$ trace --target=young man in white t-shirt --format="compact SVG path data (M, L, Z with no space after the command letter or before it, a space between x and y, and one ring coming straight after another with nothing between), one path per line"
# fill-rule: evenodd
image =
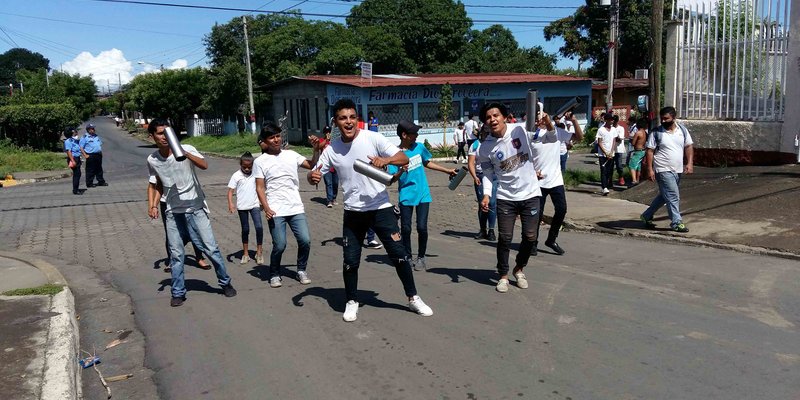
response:
M497 102L486 103L479 113L483 123L490 125L491 133L481 144L478 150L478 157L484 176L482 181L483 191L483 198L479 206L488 213L493 186L498 184L496 205L498 229L497 256L497 269L500 276L495 289L502 294L508 291L509 255L515 222L518 215L522 225L522 239L513 271L518 287L524 290L528 285L523 269L527 264L537 238L537 226L539 222L539 213L541 192L534 167L530 144L535 134L526 132L523 125L509 125L505 122L509 112L506 106Z
M618 139L618 135L613 125L613 114L605 112L604 117L605 124L598 129L596 135L596 141L598 144L598 151L600 170L601 187L603 195L608 195L613 187L613 181L614 159Z
M566 125L561 122L556 123L555 131L546 115L539 126L538 137L534 138L532 145L534 167L540 177L539 183L542 194L540 198L540 213L544 212L546 199L549 195L554 207L554 212L547 238L544 244L559 255L563 255L565 252L556 241L567 211L567 203L561 167L561 148L573 138L573 134L565 129ZM574 135L577 140L582 140L583 135L581 127L574 115L570 115L575 131ZM539 241L534 244L534 254ZM538 234L539 224L537 224L537 238Z
M474 115L470 113L464 127L465 131L465 134L467 138L467 143L470 147L478 138L478 133L480 129L480 124L475 120Z
M625 129L619 123L619 116L614 114L613 125L617 138L617 143L614 156L614 163L618 176L618 184L621 186L625 186L624 173L625 155L627 151L625 143Z
M297 267L297 277L300 283L305 285L311 283L306 270L310 251L310 237L303 204L299 192L298 166L311 170L316 163L319 156L319 139L311 135L310 140L314 147L313 159L309 160L292 150L282 149L281 128L272 123L266 123L262 128L258 141L263 153L255 160L253 173L256 183L256 191L259 201L268 221L268 225L273 242L273 246L270 256L270 286L274 288L282 286L280 272L282 255L286 247L286 225L290 227L298 244Z
M661 126L649 133L646 145L646 162L649 180L657 182L659 189L659 193L653 200L647 210L641 215L641 219L649 229L656 228L652 221L655 212L666 203L668 212L671 222L670 226L673 231L683 233L688 232L680 214L680 201L679 184L683 173L693 174L693 142L688 130L675 121L676 111L674 107L669 106L660 109Z
M459 122L457 127L454 131L453 138L454 143L457 147L456 164L463 156L463 161L461 161L462 164L467 162L467 154L465 150L466 144L466 137L465 126L463 122Z
M347 302L343 318L347 322L356 321L359 304L357 300L358 272L361 260L361 245L369 228L373 229L383 244L403 285L411 310L423 316L429 316L434 313L417 294L410 261L402 242L396 216L385 185L355 171L353 167L357 159L379 168L389 165L403 166L409 162L408 156L385 137L378 133L358 128L358 121L355 103L349 99L341 99L333 105L334 121L342 136L333 140L320 156L318 164L307 176L309 183L316 184L332 166L338 171L344 197L343 234L343 277Z
M171 289L171 307L181 306L185 300L184 260L185 258L184 239L189 238L210 260L215 270L220 285L226 297L234 297L237 293L230 282L222 256L212 231L205 202L205 197L195 172L195 167L205 170L208 165L205 159L192 145L181 145L187 158L179 162L173 155L166 137L165 129L168 125L164 120L154 120L149 124L148 131L158 149L147 158L150 176L147 197L149 205L148 215L154 219L159 217L159 207L157 203L159 198L157 182L161 182L166 198L166 218L167 234L170 250L170 262L172 278Z

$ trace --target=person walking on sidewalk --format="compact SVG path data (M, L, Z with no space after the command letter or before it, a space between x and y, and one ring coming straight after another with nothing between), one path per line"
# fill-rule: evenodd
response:
M478 207L479 232L473 238L477 240L484 239L491 241L496 241L495 226L497 217L496 208L496 195L498 186L495 179L493 183L488 210L484 211L480 204L483 199L483 187L481 183L484 176L479 162L477 162L477 154L481 143L490 132L488 124L481 130L479 139L472 143L469 148L468 159L468 169L473 181Z
M618 178L618 184L621 186L625 186L624 170L625 158L624 158L627 152L625 144L625 135L626 137L625 129L619 125L619 115L613 115L613 129L617 136L616 146L614 156L614 163Z
M527 264L537 238L537 226L539 222L539 212L541 192L533 162L530 144L535 133L526 132L523 126L511 127L505 123L509 112L506 106L498 102L490 102L482 107L480 114L483 123L490 125L491 133L481 144L478 151L478 156L484 175L482 182L484 192L480 207L488 213L495 177L498 188L496 193L498 221L497 268L500 277L495 289L502 294L508 291L509 254L516 218L520 217L522 228L522 239L512 273L520 289L526 289L528 284L523 270Z
M408 164L401 166L389 165L388 170L399 182L399 203L402 241L409 259L413 259L412 264L414 270L427 270L425 254L427 249L428 233L427 227L430 204L432 200L428 181L423 167L448 174L452 178L457 174L457 170L444 168L432 161L432 154L421 144L416 142L418 136L418 132L422 127L405 120L398 123L397 132L401 139L400 146L409 160ZM418 256L414 260L411 244L411 219L416 208L416 225L418 240Z
M462 164L466 163L468 157L465 150L466 144L466 135L463 122L459 122L457 127L454 131L453 140L457 147L456 165L460 160Z
M600 170L600 176L602 192L604 196L608 195L613 187L614 153L615 154L618 137L617 133L613 125L613 115L605 112L604 117L605 124L597 129L596 140L598 146L598 150Z
M540 216L544 212L546 200L548 195L553 203L554 211L547 239L544 244L560 256L566 253L556 241L567 212L567 203L561 167L561 161L560 148L573 139L573 134L565 129L566 125L559 122L554 128L549 118L545 115L540 122L538 132L532 143L532 147L534 168L541 177L539 182L542 195L540 199ZM575 129L575 136L578 141L582 140L583 135L582 130L576 118L571 114L571 122ZM533 254L537 252L538 240L534 244ZM536 223L537 239L540 225Z
M319 157L319 139L310 135L309 140L315 148L312 161L292 150L282 149L281 127L269 122L262 127L258 142L264 152L255 160L254 173L258 198L266 216L273 243L270 259L270 287L277 288L282 286L281 269L282 256L287 244L287 225L291 230L297 242L298 247L297 262L297 280L304 285L312 283L307 274L307 267L310 251L310 237L303 203L299 191L298 167L312 170Z
M422 316L429 316L434 313L417 294L410 261L402 244L400 231L397 224L397 218L384 185L355 171L353 167L356 161L371 162L374 167L382 168L388 165L402 166L409 163L408 156L381 134L358 128L355 102L349 99L341 99L334 104L333 109L335 122L341 133L340 137L332 141L322 154L317 165L307 176L309 183L316 184L321 180L323 174L333 167L339 172L344 195L343 235L343 277L347 302L343 316L344 321L351 322L356 320L359 306L357 294L358 284L358 271L361 260L361 244L369 228L373 229L384 245L397 274L401 281L411 310Z
M263 252L263 229L260 204L257 194L255 177L252 173L254 162L254 158L250 152L246 152L239 158L240 168L231 177L228 184L227 201L229 213L237 212L240 221L243 252L239 264L245 264L250 261L248 245L249 245L249 220L252 219L256 234L256 242L257 246L255 258L256 263L260 265L264 263ZM234 194L237 198L234 206L233 199Z
M334 169L332 169L322 177L325 183L326 192L327 208L331 208L337 204L336 199L337 199L339 182L338 175ZM326 125L323 129L324 138L320 138L320 151L323 151L329 144L331 140L331 127Z
M206 159L191 145L181 145L187 158L180 162L173 156L164 130L168 125L164 120L153 120L148 127L148 132L158 148L147 159L150 177L147 196L149 206L148 215L153 219L158 218L159 207L155 202L161 196L153 193L159 189L155 180L160 181L166 193L166 217L167 235L170 247L170 262L172 278L171 289L172 296L170 304L173 308L184 304L186 291L184 273L185 252L184 247L184 239L188 237L208 256L214 267L219 284L225 297L233 297L238 293L233 287L211 227L204 194L194 168L206 169L208 165Z
M95 187L94 180L96 176L97 182L97 186L108 186L104 178L102 165L103 159L102 147L103 141L95 132L95 126L89 123L86 127L86 134L81 138L80 143L81 151L86 161L86 188Z
M630 142L633 150L631 151L629 164L632 180L631 185L634 186L639 184L641 177L642 165L645 154L645 147L647 139L647 126L650 124L647 118L641 117L636 124L636 131L632 136Z
M669 106L660 109L661 126L653 130L648 137L647 144L646 162L648 173L648 179L658 183L659 192L645 212L641 215L641 219L648 228L655 228L655 224L652 222L655 212L666 203L669 217L671 221L670 226L672 230L676 232L685 233L689 231L683 222L680 212L680 198L679 187L682 173L693 174L693 142L691 136L686 128L675 121L676 111L674 107Z
M85 192L79 189L81 174L81 155L80 138L77 129L73 128L67 128L64 133L66 139L64 142L64 150L67 156L68 166L72 171L72 193L75 195L81 195Z

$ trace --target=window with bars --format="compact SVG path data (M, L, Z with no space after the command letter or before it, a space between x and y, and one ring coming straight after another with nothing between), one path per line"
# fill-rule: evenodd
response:
M397 124L402 120L413 121L413 104L409 103L403 103L401 104L373 105L369 105L367 112L372 112L379 122L379 132L396 132Z
M423 128L441 128L442 120L439 110L439 102L435 103L422 103L418 104L418 119L419 125L423 126ZM457 124L459 120L459 102L453 102L451 106L451 111L448 120L448 126L453 126Z

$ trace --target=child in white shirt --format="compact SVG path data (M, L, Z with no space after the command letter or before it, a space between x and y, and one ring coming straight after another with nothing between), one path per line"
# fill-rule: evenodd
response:
M262 248L263 240L263 226L260 211L260 206L256 191L256 186L255 177L252 173L253 168L254 158L250 152L245 152L240 158L240 168L232 175L228 184L229 189L227 195L229 212L238 211L241 227L241 232L243 252L240 263L245 264L250 261L248 248L250 227L249 229L249 218L252 218L256 233L256 238L257 246L255 259L257 264L264 264ZM236 205L234 206L233 199L234 193L236 197Z

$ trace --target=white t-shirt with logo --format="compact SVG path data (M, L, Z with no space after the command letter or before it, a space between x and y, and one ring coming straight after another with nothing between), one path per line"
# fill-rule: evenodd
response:
M293 150L281 150L278 156L264 153L255 160L252 174L255 179L265 179L266 197L270 209L279 217L291 216L304 213L304 208L299 191L298 167L307 159Z
M691 137L687 129L685 140L683 130L675 123L672 131L665 130L661 127L654 130L648 137L646 144L646 148L651 149L656 149L656 141L655 139L656 131L661 131L661 140L658 145L658 149L654 151L653 166L656 173L667 172L683 173L684 162L684 147L694 144Z
M237 210L249 210L261 207L257 196L255 177L253 173L249 175L245 175L241 170L237 170L231 177L228 184L228 188L235 190Z
M469 147L468 152L468 156L475 156L475 168L477 176L482 174L482 170L480 162L478 159L478 150L480 146L480 141L476 141L470 146Z
M605 156L604 152L612 152L612 153L616 151L616 147L614 141L618 135L614 127L609 128L602 126L597 130L596 139L602 147L599 151L599 156Z
M356 160L361 160L367 163L371 162L368 156L391 157L402 151L381 134L361 128L352 142L346 143L342 142L341 137L334 139L322 153L317 164L322 174L327 173L332 166L338 174L344 197L344 209L351 211L369 211L392 207L385 185L355 171L353 167Z
M191 213L201 209L207 209L205 202L205 196L195 172L194 163L188 159L177 161L172 153L165 159L157 150L147 157L149 173L149 182L155 184L157 179L161 181L163 188L162 200L166 202L166 210L175 214L186 213ZM199 158L204 158L192 145L182 144L183 151Z
M534 136L526 132L523 124L507 124L506 132L499 139L490 134L478 148L478 160L481 164L484 176L482 180L484 187L484 194L491 194L493 187L493 178L496 176L498 182L497 199L512 201L521 201L542 195L534 166L530 143Z
M540 188L553 188L564 184L560 163L560 146L571 139L572 134L564 129L556 127L554 131L549 132L544 129L539 129L531 144L533 155L533 161L535 170L540 171L543 176L539 182Z

